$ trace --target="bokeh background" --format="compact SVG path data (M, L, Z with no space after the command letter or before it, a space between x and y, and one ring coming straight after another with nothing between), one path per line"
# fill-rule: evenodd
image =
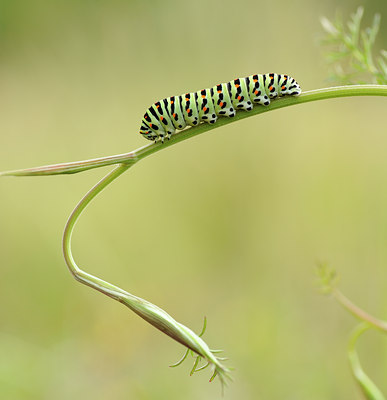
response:
M98 197L81 218L74 236L74 253L80 267L164 308L179 321L200 332L204 314L209 319L205 339L214 348L224 348L234 370L234 381L226 391L224 399L361 399L360 394L351 376L346 359L347 338L356 321L336 303L316 290L315 265L323 260L340 272L342 290L361 307L381 318L387 316L387 178L385 98L341 98L291 107L225 126L162 151L136 165ZM128 152L146 144L137 132L145 108L158 99L256 73L275 72L292 74L305 90L327 86L328 69L320 43L323 33L319 20L322 15L333 17L338 9L346 17L360 5L366 6L365 23L370 23L375 12L383 14L378 48L387 48L387 5L386 1L273 1L233 0L159 1L0 0L0 171ZM161 334L123 306L75 281L66 269L61 252L61 237L66 219L81 197L109 168L68 176L0 179L0 399L221 399L220 383L208 384L208 371L188 377L191 362L172 370L167 367L183 353L183 347ZM365 368L382 390L387 393L387 342L382 336L370 331L358 344Z

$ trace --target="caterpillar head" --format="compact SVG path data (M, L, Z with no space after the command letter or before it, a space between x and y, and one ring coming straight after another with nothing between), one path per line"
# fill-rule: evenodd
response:
M140 128L140 132L139 133L145 138L149 140L157 140L158 136L155 132L149 129L149 127L145 126L142 124Z

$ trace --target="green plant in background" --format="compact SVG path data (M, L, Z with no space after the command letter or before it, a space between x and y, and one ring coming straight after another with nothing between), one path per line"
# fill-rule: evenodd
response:
M335 21L331 21L325 17L321 18L321 23L326 33L323 44L330 46L331 50L327 53L327 60L333 67L333 72L329 78L334 81L345 84L362 83L370 83L387 84L387 50L381 50L377 56L374 55L375 51L373 48L375 44L377 34L379 30L381 18L379 14L375 14L373 19L372 26L361 30L361 25L364 9L360 6L355 13L351 15L350 20L345 24L340 16L336 17Z
M327 35L323 42L333 48L327 55L327 59L334 67L334 72L330 79L343 83L349 83L372 82L380 84L387 84L387 51L381 50L375 62L373 52L377 34L379 30L381 18L379 14L374 15L372 26L362 30L361 25L364 9L360 6L355 13L351 15L350 19L345 26L342 19L339 15L334 22L324 17L320 20ZM331 295L348 311L363 322L356 326L349 338L347 353L353 375L367 399L374 400L382 400L386 399L374 382L369 378L362 368L356 349L356 345L360 336L369 329L375 329L387 334L387 322L376 319L355 305L337 288L338 276L335 270L323 264L318 267L318 272L322 292Z
M76 280L95 289L125 305L152 325L186 347L187 351L182 359L175 366L180 365L191 351L196 357L191 374L210 366L212 370L211 382L218 375L223 386L230 377L230 371L221 362L225 359L214 356L219 350L211 350L201 337L204 332L206 324L199 335L173 319L169 314L155 305L101 279L89 274L78 267L72 255L71 246L71 240L74 227L80 216L87 206L101 191L132 166L146 157L192 137L233 122L256 115L285 107L314 101L341 97L360 96L387 96L387 85L375 84L368 85L362 84L358 85L333 87L307 91L298 97L285 97L277 100L266 107L255 107L251 112L239 111L234 119L220 118L215 125L202 124L198 126L189 128L172 136L170 141L163 143L152 143L125 154L103 157L96 159L45 166L0 173L0 176L29 176L71 174L109 165L115 165L115 168L96 184L80 201L68 219L63 237L63 249L65 260L70 271ZM333 293L331 288L333 280L328 276L325 280L326 290ZM206 361L202 367L198 365L202 359ZM382 400L382 397L369 397Z
M317 274L319 278L320 291L325 294L330 295L349 312L362 322L355 327L351 334L349 340L347 353L353 375L361 388L366 398L372 400L384 400L386 399L374 382L370 379L364 371L360 363L356 348L357 341L362 334L368 330L374 329L387 334L387 322L378 319L372 316L357 306L346 297L337 287L339 278L335 270L325 264L318 265Z

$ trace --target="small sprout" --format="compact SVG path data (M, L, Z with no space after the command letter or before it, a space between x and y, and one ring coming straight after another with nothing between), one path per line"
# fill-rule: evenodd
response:
M207 320L206 315L204 318L203 327L200 334L197 336L201 337L203 336L206 330L207 324Z
M320 291L324 294L329 294L333 292L337 285L339 281L339 277L335 269L329 266L325 263L320 263L317 265L317 269L316 273L318 277L318 284L320 287Z
M169 366L170 367L176 367L182 364L187 357L188 355L191 350L189 349L187 349L182 358L176 363Z
M206 364L196 369L195 372L201 371L202 370L208 367L210 364L208 361Z
M198 365L201 358L200 356L196 356L196 358L193 366L190 372L190 376L192 376L196 371L196 369Z
M212 382L215 378L217 376L218 372L219 371L215 370L209 381L210 382Z

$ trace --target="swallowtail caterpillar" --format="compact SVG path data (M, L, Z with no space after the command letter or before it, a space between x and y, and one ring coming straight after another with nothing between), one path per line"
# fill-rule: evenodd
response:
M169 139L177 130L183 130L187 125L195 126L203 122L214 124L219 116L234 117L238 109L251 111L254 104L268 106L272 100L285 95L297 96L301 94L301 88L293 78L285 74L268 73L254 75L244 78L238 78L226 83L222 83L210 88L191 93L165 98L151 105L146 111L141 123L140 134L149 140L164 142L165 138Z

